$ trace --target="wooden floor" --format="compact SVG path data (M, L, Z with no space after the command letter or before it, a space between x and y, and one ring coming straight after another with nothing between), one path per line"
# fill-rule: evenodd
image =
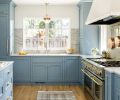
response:
M24 86L17 85L19 86L15 85L14 88L14 100L36 100L37 95L37 91L73 91L74 95L75 95L77 100L91 100L87 93L85 92L84 91L82 87L78 86L55 86L41 85L31 85L27 86L23 85Z

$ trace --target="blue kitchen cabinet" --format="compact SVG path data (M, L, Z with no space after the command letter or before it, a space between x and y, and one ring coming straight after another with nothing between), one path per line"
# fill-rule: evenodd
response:
M4 96L3 95L3 85L4 84L3 80L4 82L3 71L0 71L0 100L2 100Z
M10 36L11 32L14 32L11 30L15 30L13 29L11 29L11 27L12 23L10 22L12 22L11 17L15 15L14 14L13 12L15 11L13 11L15 6L14 6L12 2L9 2L12 0L1 0L0 3L0 57L1 59L5 59L9 56L10 52L9 53L10 43L9 45L10 41ZM13 9L11 9L12 7Z
M109 72L106 71L105 74L105 100L113 100L113 86L112 88L113 82L113 74Z
M114 74L113 83L114 81L112 88L113 86L113 88L112 92L114 89L113 96L113 100L120 100L120 75L116 74Z
M80 83L83 87L84 83L84 72L83 74L82 70L84 66L84 64L82 62L82 57L80 57L79 60L79 70L80 72L79 77Z
M8 27L7 25L8 21L8 17L4 16L0 16L0 58L5 58L7 56L8 50L8 37L7 39Z
M80 70L79 69L79 58L77 57L65 57L64 60L63 75L63 81L65 82L78 83L79 81Z
M106 70L105 77L105 100L120 100L120 75L114 73L108 72Z
M57 63L59 64L49 64L48 67L48 82L53 82L57 83L58 82L62 82L62 78L63 80L62 76L62 72L63 74L62 69L62 64L60 63L61 64Z
M9 60L11 60L15 62L13 68L13 73L14 71L13 75L14 83L30 83L30 58L28 57L10 57Z
M31 73L31 79L32 77L31 82L36 83L43 83L47 82L47 64L43 63L45 64L41 64L37 63L39 64L32 64Z
M36 83L48 83L55 82L53 83L62 82L62 62L63 64L62 59L63 61L62 57L32 57L31 60L32 64L31 71L31 82Z
M13 100L13 64L12 63L8 65L7 64L6 68L0 71L0 100L9 100L7 99L12 100Z
M79 9L80 23L79 21L80 25L80 53L83 54L91 54L91 49L94 48L99 48L99 27L94 25L86 25L85 23L87 19L91 6L92 2L86 1L88 2L84 1L83 2L81 1L79 5Z

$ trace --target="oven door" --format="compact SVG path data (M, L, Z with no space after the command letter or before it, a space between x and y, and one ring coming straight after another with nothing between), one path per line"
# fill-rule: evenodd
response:
M85 88L94 99L95 100L104 100L104 81L101 80L94 75L89 72L88 70L82 69L82 71L84 74L84 86Z
M94 83L93 82L94 92L94 99L97 100L104 100L104 81L102 81L96 77L92 77L92 79Z
M88 93L89 91L89 93L93 98L93 93L94 95L93 91L94 87L93 89L93 81L91 80L91 76L93 75L89 74L91 73L86 70L82 69L82 71L84 74L84 88Z

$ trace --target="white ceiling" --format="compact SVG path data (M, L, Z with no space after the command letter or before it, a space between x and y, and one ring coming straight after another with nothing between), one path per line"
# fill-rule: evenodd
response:
M78 4L80 0L46 0L48 1L44 0L12 0L18 5L37 5L35 4L40 5L46 4L44 3L47 2L52 5L71 5Z

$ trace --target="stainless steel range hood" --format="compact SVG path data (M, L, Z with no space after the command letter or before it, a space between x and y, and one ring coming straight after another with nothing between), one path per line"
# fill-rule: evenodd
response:
M120 21L120 0L93 0L93 1L89 14L87 19L86 24L112 24Z

